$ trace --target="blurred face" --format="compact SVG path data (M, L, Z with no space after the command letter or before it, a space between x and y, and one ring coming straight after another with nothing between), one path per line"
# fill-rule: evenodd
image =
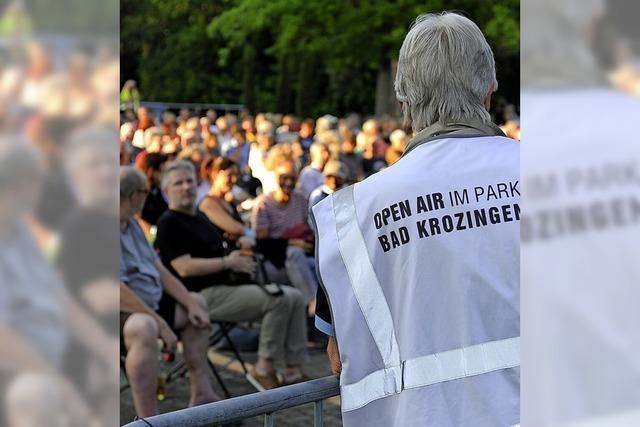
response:
M19 220L26 214L31 212L34 208L38 200L42 187L42 177L38 174L34 174L33 178L27 178L11 185L7 186L0 182L0 229L9 224L13 224Z
M292 164L288 163L276 169L276 172L279 186L283 193L287 195L291 195L295 188L297 177L295 170Z
M305 123L305 124L302 125L300 131L300 135L302 138L306 138L310 137L313 133L313 126L309 126L311 125Z
M165 191L169 200L169 205L171 208L183 210L190 210L195 207L196 191L197 187L196 178L194 174L186 170L175 170L169 173Z
M342 178L334 176L327 176L325 180L325 184L334 191L336 191L341 188L344 184L344 180Z
M213 184L216 189L221 192L226 194L230 192L237 181L238 175L238 170L235 166L225 170L223 170L213 174Z
M132 208L131 216L132 216L138 213L142 210L146 198L149 193L149 187L145 185L145 187L136 190L131 194L130 199L131 204Z
M104 144L100 145L93 145L82 147L77 151L75 160L72 171L73 181L80 204L91 207L102 206L106 203L119 200L117 189L119 180L118 155L114 150Z
M270 132L259 132L257 135L257 141L261 149L264 151L268 150L273 144L274 140Z
M345 153L351 153L353 152L355 148L355 144L351 141L353 140L347 139L349 140L345 140L342 145L342 151Z
M254 133L254 128L253 121L251 120L244 120L242 123L242 129L246 131L244 132Z

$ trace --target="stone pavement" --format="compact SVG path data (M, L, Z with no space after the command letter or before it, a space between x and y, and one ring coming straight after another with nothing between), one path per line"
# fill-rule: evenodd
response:
M186 377L173 379L166 387L167 398L159 403L159 411L163 413L187 407L189 396L189 383ZM299 407L293 408L276 413L275 426L298 427L313 425L313 403ZM219 373L233 397L256 392L240 372L238 364L232 364L225 368L219 367ZM304 368L305 373L311 378L318 378L330 375L330 371L324 350L318 350L309 351L309 362ZM329 427L341 426L339 398L335 397L324 401L323 413L324 417L324 426ZM120 415L121 425L126 424L134 419L135 414L132 403L130 389L121 392L120 407ZM210 357L216 365L220 366L233 355L229 352L210 351ZM264 417L257 417L243 421L242 427L260 427L264 425ZM255 353L242 353L242 356L247 363L253 363L255 359ZM222 391L212 375L212 380L218 394L222 396Z

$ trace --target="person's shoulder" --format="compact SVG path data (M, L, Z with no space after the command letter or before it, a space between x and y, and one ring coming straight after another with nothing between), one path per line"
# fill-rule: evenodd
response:
M60 231L62 236L70 234L82 234L89 233L96 229L96 226L107 227L118 227L118 221L116 215L108 215L100 211L81 208L76 208L62 222Z
M132 235L139 238L141 235L144 239L144 233L140 225L136 219L131 217L128 221L127 225L127 229L131 235Z
M268 196L270 195L268 194L260 194L256 199L254 205L254 207L264 207L270 205L272 201L272 198Z
M305 205L308 201L308 200L304 195L304 194L296 190L291 195L291 200L295 201L297 203L305 203Z
M309 199L310 204L311 202L311 201L323 195L323 190L322 186L315 188L310 194Z
M179 217L174 211L167 209L159 218L157 224L158 229L171 226L181 222Z
M208 217L202 210L198 208L196 211L195 220L199 223L207 225L208 225L212 224Z

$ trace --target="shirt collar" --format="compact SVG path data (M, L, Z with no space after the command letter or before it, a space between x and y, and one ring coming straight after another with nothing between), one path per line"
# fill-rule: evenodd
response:
M493 123L489 122L483 122L479 120L467 120L463 122L445 123L437 122L419 132L408 142L405 150L403 156L417 147L424 144L435 140L449 138L461 138L491 136L505 136L501 129Z

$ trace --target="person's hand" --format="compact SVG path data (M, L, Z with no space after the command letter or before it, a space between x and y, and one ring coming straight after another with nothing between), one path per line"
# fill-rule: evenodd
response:
M206 310L194 299L193 299L191 304L187 308L187 313L189 321L196 327L201 328L208 327L210 324L210 319L208 314Z
M172 353L175 351L177 343L178 338L163 318L158 317L157 321L159 328L159 336L164 344L164 350Z
M226 266L230 269L235 272L250 274L254 273L256 266L256 264L253 258L242 255L241 251L236 251L232 252L224 258L224 262Z
M302 248L305 252L310 253L313 249L313 247L314 246L302 239L289 239L288 241L288 245Z
M254 247L256 243L255 239L250 238L250 237L243 236L238 238L238 244L240 248L250 248Z
M339 378L341 373L341 365L340 356L335 337L330 336L328 340L327 351L328 358L329 360L330 368L335 377Z

